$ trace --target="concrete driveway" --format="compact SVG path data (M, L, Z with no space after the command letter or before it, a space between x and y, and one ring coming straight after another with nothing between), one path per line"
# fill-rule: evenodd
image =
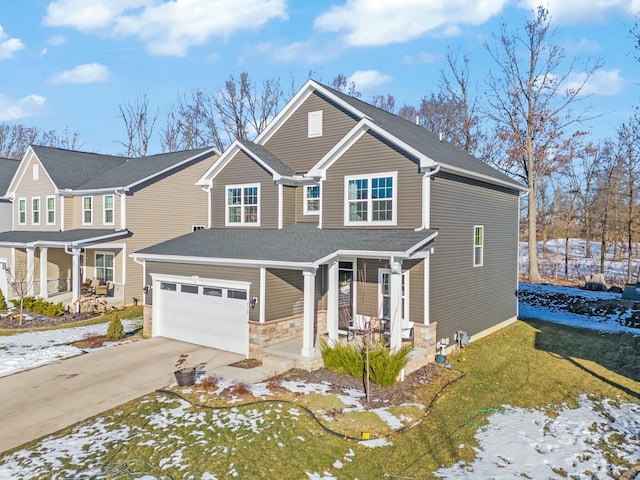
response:
M189 354L189 362L195 364L205 363L204 369L209 374L217 374L248 383L255 379L245 376L259 373L226 366L245 357L241 355L162 338L152 338L99 350L54 364L0 378L0 453L13 448L132 400L175 382L173 374L175 361L180 354Z

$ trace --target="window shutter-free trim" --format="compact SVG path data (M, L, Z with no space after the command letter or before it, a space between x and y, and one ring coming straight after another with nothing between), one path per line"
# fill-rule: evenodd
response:
M323 134L323 117L321 109L320 111L308 112L308 138L321 137Z

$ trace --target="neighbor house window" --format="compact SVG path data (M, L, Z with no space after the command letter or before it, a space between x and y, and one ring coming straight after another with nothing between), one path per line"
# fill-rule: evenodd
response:
M27 216L26 209L27 202L26 198L20 198L18 201L18 223L22 225L26 224L27 220L26 219L26 214Z
M321 137L323 133L323 118L322 111L308 112L308 138Z
M49 226L55 224L55 197L53 196L47 196L46 201L46 222Z
M95 254L95 276L102 282L113 282L114 278L114 253L102 253L100 252Z
M39 225L40 223L40 197L33 197L32 200L32 224L35 225Z
M105 225L114 225L114 195L105 195L103 198L103 208L104 212L103 221Z
M226 225L259 225L260 221L259 212L259 185L239 185L235 186L227 186L226 208L227 212L226 221Z
M33 164L32 167L32 178L34 181L38 181L39 179L39 165L37 164Z
M484 226L474 226L474 266L483 266L483 256L484 234Z
M92 224L93 216L93 202L91 196L85 196L82 200L82 223L86 225Z
M304 215L315 215L319 214L320 210L320 185L312 185L310 186L305 186L304 189L305 198L304 209Z
M401 295L399 316L391 314L391 300L390 281L392 273L390 269L379 269L378 273L379 291L379 300L382 317L387 320L392 320L397 318L401 319L409 320L409 272L407 271L402 273L401 286Z
M397 176L396 172L364 176L355 176L345 177L345 223L354 225L363 224L388 224L395 225L396 219Z

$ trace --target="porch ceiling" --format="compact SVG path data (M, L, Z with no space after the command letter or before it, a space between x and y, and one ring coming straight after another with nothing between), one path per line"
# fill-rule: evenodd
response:
M0 233L0 246L5 247L15 247L19 248L32 247L52 247L81 246L88 245L92 243L108 241L129 236L130 232L126 230L100 229L76 229L65 231L12 231Z

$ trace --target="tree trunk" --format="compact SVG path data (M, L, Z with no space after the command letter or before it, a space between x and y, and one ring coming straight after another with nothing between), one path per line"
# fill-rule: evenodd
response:
M529 281L536 283L542 281L538 270L536 223L536 186L535 181L529 181L528 206L528 242L529 264Z

